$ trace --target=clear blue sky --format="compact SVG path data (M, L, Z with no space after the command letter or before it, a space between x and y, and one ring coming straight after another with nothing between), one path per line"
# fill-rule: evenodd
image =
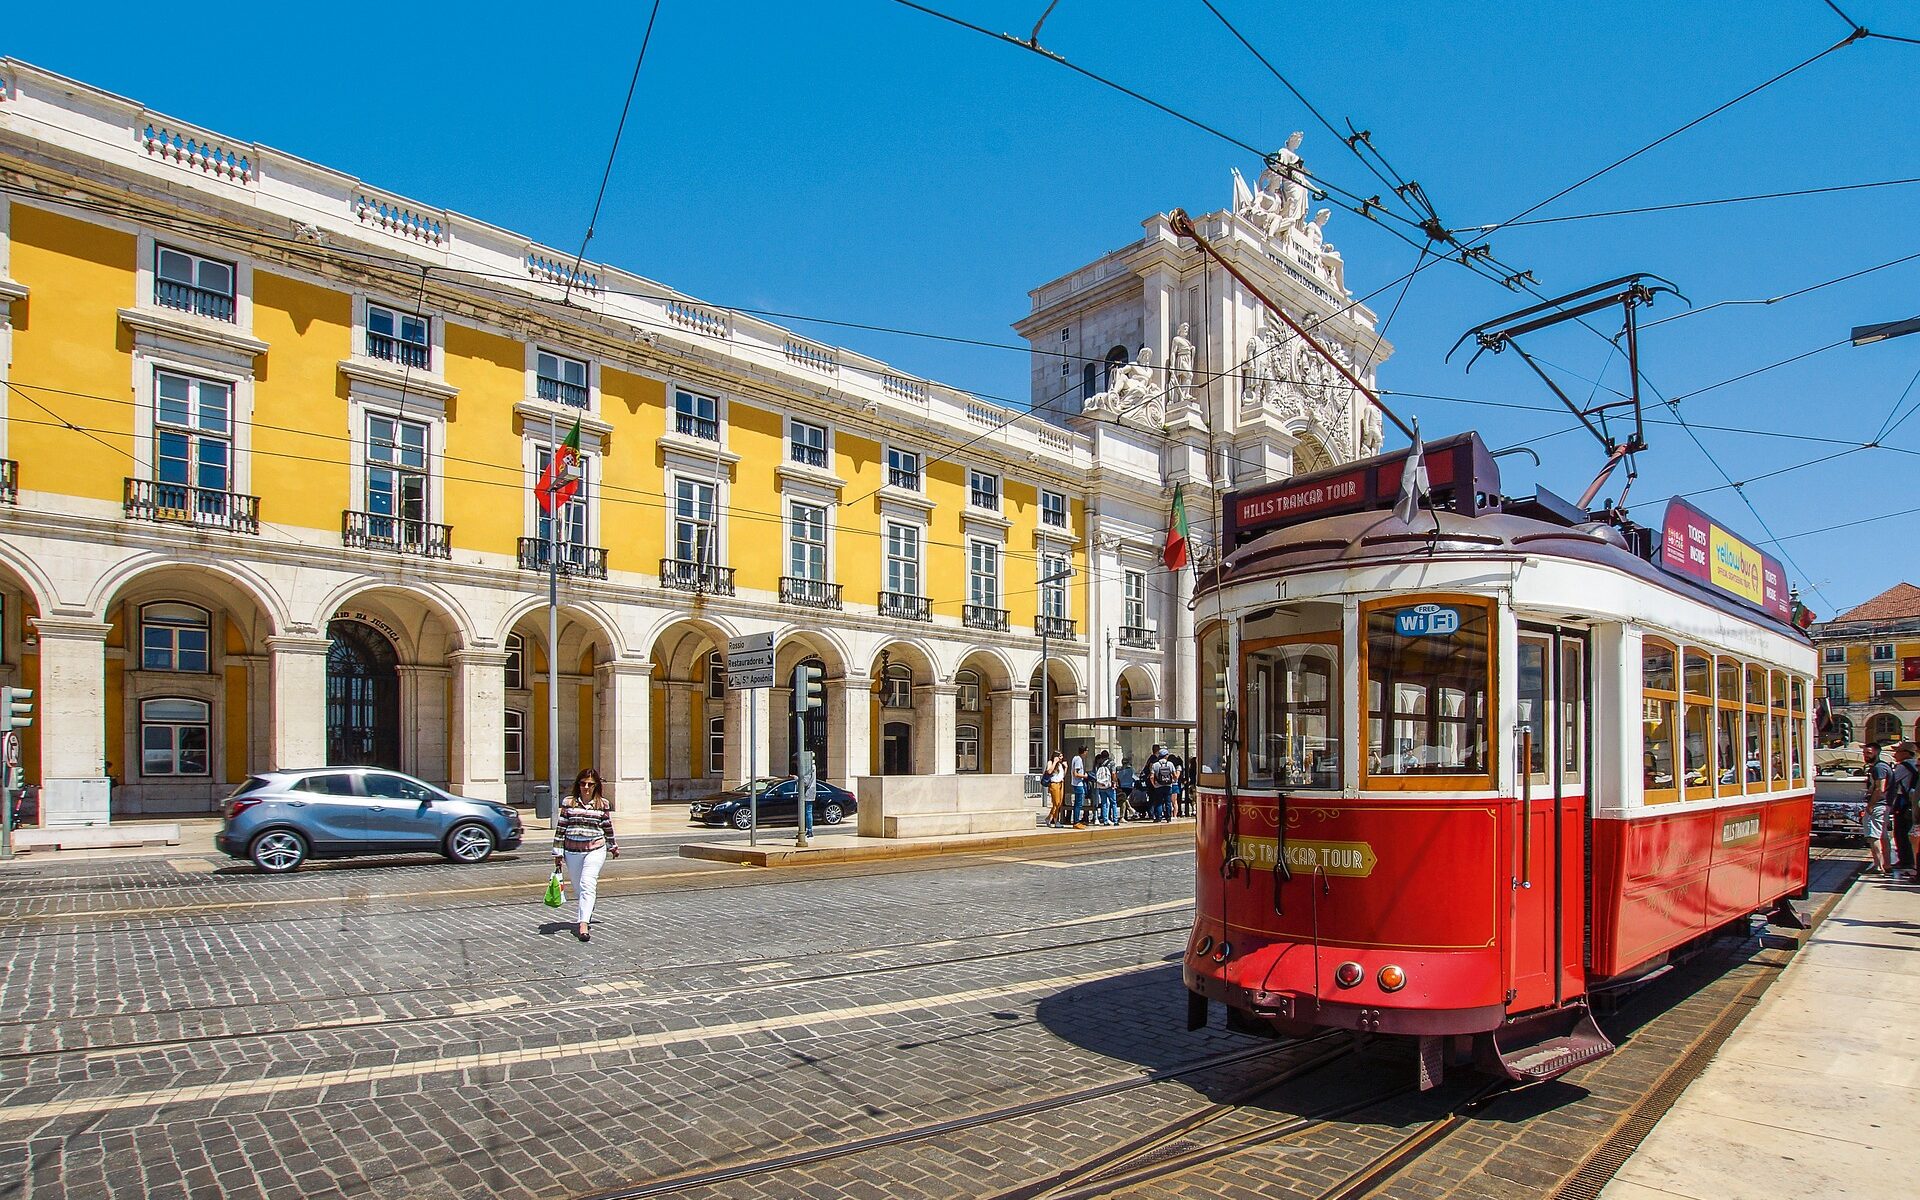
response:
M813 4L664 0L590 258L615 263L716 302L1011 342L1030 288L1137 237L1142 218L1178 206L1202 213L1228 202L1230 166L1255 174L1254 157L1041 59L881 0ZM649 5L308 11L244 5L172 10L12 6L0 50L214 129L296 153L415 197L572 249L583 232ZM1820 0L1716 4L1297 4L1214 0L1336 125L1351 116L1456 227L1498 221L1840 40L1847 26ZM1540 217L1920 175L1911 99L1920 46L1870 40L1849 46L1550 206ZM1555 294L1640 269L1673 279L1696 304L1770 297L1919 251L1920 185L1503 230L1492 245ZM1362 191L1365 172L1195 0L1061 0L1040 40L1054 50L1261 147L1303 128L1307 164L1332 183ZM1868 442L1920 371L1919 336L1861 348L1843 346L1682 403L1714 459L1741 481L1848 448L1745 431ZM1745 489L1788 553L1823 617L1907 578L1920 513L1801 539L1801 531L1920 506L1916 456L1880 448L1753 483ZM1843 338L1851 326L1920 314L1919 260L1771 306L1730 305L1647 332L1642 368L1663 395L1678 395ZM1381 373L1386 388L1536 406L1552 401L1512 356L1483 359L1470 376L1441 357L1463 329L1529 301L1444 264L1417 278L1388 334L1399 350ZM984 395L1026 398L1025 353L797 324L798 328ZM1655 424L1632 497L1639 519L1657 523L1664 498L1723 482L1681 428ZM1405 399L1431 436L1472 426L1498 447L1568 426L1567 416ZM1410 269L1415 250L1339 211L1328 227L1361 294ZM1542 443L1545 468L1507 459L1510 492L1538 481L1575 496L1601 462L1592 440L1569 434ZM1535 347L1567 370L1621 387L1625 375L1603 341L1574 328ZM1024 37L1046 0L941 0L933 6ZM1868 28L1920 38L1920 11L1894 0L1841 0ZM1753 542L1768 536L1732 490L1694 500ZM1920 415L1884 440L1920 450Z

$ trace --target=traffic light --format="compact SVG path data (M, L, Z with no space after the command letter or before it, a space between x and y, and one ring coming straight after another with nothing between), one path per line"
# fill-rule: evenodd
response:
M31 689L16 687L0 687L0 732L26 728L32 724L32 705L33 693Z
M793 684L796 712L809 712L824 705L824 676L823 669L819 664L804 662L794 667Z

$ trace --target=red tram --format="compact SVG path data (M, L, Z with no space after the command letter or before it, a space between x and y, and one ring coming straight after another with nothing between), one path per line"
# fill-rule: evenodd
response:
M1545 490L1521 500L1501 496L1497 465L1475 433L1426 446L1431 505L1408 524L1392 511L1408 451L1227 495L1222 559L1196 586L1200 731L1197 911L1183 966L1195 1022L1218 1000L1237 1029L1294 1034L1330 1027L1418 1037L1423 1086L1466 1053L1518 1079L1546 1079L1612 1049L1588 1012L1591 992L1651 972L1684 946L1804 889L1808 867L1813 647L1793 622L1780 566L1676 499L1661 531L1599 522Z

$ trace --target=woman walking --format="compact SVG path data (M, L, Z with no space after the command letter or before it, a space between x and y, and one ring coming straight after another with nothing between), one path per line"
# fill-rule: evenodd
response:
M574 935L583 943L590 941L590 926L600 873L607 857L618 857L610 802L604 797L601 775L591 766L580 771L569 796L564 799L556 812L553 851L555 869L564 868L575 892L578 921Z

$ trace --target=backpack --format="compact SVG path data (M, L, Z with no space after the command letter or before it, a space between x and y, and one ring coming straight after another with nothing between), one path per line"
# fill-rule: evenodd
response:
M1150 779L1155 787L1170 787L1174 784L1176 777L1176 770L1171 759L1164 757L1155 761L1150 768Z
M1096 787L1102 790L1110 790L1115 786L1113 770L1110 764L1103 763L1096 767L1094 773L1094 779Z
M1912 806L1916 784L1920 784L1920 767L1909 761L1896 764L1887 779L1886 792L1888 811L1894 813L1909 812Z

